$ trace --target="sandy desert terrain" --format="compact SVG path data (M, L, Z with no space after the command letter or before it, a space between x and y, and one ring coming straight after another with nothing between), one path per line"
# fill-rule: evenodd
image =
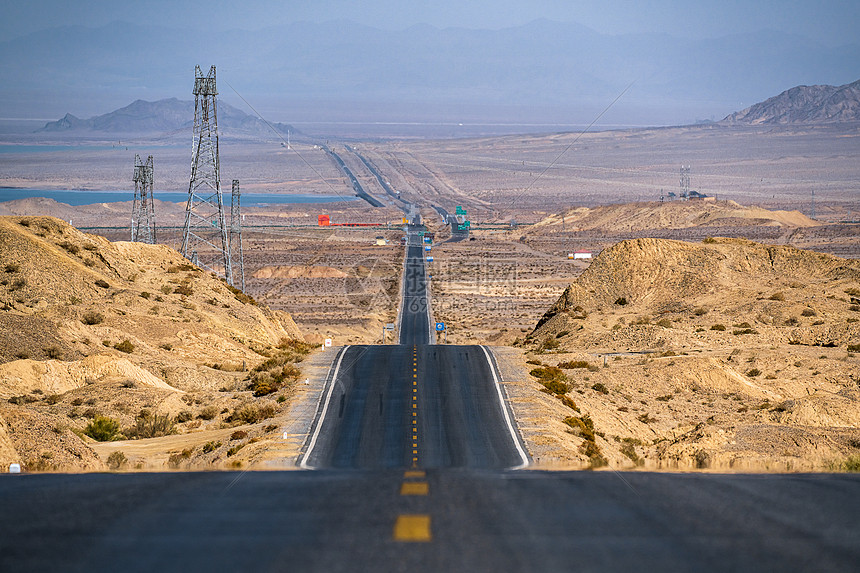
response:
M352 144L409 200L420 205L423 218L436 237L430 265L433 317L448 324L448 342L496 345L521 428L537 461L545 467L626 467L775 471L835 469L858 449L855 391L858 367L852 346L859 343L848 291L857 288L847 277L817 277L817 269L731 279L750 286L733 293L732 306L665 295L666 308L643 306L639 300L579 317L564 313L573 323L549 330L555 322L537 323L576 279L586 280L593 262L568 260L568 253L587 251L598 257L623 241L655 238L726 251L747 249L747 242L709 242L711 237L731 237L853 258L860 257L860 194L856 149L860 131L850 127L723 128L708 126L598 133L513 136L474 140L371 142ZM290 313L305 339L314 344L329 336L337 343L378 342L382 323L394 321L402 258L397 204L375 209L363 202L247 208L245 238L247 293L271 308ZM346 183L323 153L306 144L297 155L275 144L245 142L222 146L224 176L241 178L244 190L351 195ZM0 185L97 189L130 188L132 147L0 156ZM0 205L3 214L30 215L45 212L115 240L127 238L128 203L72 207L30 200ZM188 150L175 142L156 149L156 190L181 190L186 186ZM473 226L470 241L453 242L431 206L466 206ZM158 204L159 242L176 246L183 208L180 204ZM717 198L713 202L659 202L677 188L681 164L692 165L692 189ZM587 361L587 367L562 368L568 392L548 394L531 370ZM320 213L331 213L333 220L390 223L382 229L317 228ZM366 189L381 198L385 192L356 158L337 146ZM842 334L819 345L818 330ZM657 264L663 248L645 257ZM805 334L797 340L786 338L793 329ZM377 235L389 241L377 247ZM811 219L814 190L816 217ZM727 331L710 330L721 323Z

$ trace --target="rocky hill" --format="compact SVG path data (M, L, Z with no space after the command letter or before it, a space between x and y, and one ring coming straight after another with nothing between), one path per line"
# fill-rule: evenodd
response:
M822 85L806 86L798 86L785 91L778 95L724 118L721 123L747 125L792 124L807 124L853 122L860 121L860 80L841 86Z
M135 134L157 134L183 129L189 129L193 126L194 110L194 102L170 98L153 102L137 100L127 106L109 113L82 120L71 114L67 114L59 120L47 123L39 132L60 133L88 133ZM261 120L223 102L219 101L217 105L219 131L225 134L272 135L271 129ZM296 130L291 126L277 122L273 127L285 136L288 130L295 134Z
M860 345L860 262L783 246L769 246L741 239L710 239L698 244L660 239L626 240L603 251L544 315L524 344L541 364L562 367L570 385L566 394L605 436L595 441L602 453L622 465L631 452L650 467L773 470L817 470L838 468L840 459L860 453Z
M236 409L273 414L281 408L274 399L290 393L284 377L294 381L299 371L292 367L303 337L288 314L257 305L254 300L191 264L167 246L112 241L83 233L51 217L0 217L0 460L0 467L12 462L24 463L28 469L84 470L105 468L105 461L94 454L86 428L101 416L116 421L120 433L140 436L139 427L160 418L166 432L192 436L236 421ZM216 467L226 452L215 448L199 464ZM251 370L273 356L275 372ZM247 389L256 380L270 385L251 392Z
M718 227L722 226L739 227L764 226L797 227L812 227L821 224L797 211L774 211L757 207L743 206L733 201L694 201L646 202L609 205L592 208L583 207L570 210L561 215L554 214L537 223L527 232L539 234L551 230L560 230L563 217L565 229L576 231L586 230L603 232L610 235L660 229L687 229L697 227Z

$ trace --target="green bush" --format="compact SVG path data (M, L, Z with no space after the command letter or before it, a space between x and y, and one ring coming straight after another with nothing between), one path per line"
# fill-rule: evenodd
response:
M127 338L121 342L114 345L113 348L122 352L127 353L132 353L135 347Z
M574 430L575 433L587 440L592 442L595 440L594 429L594 425L592 420L589 415L585 415L580 417L571 416L564 419L563 422Z
M112 441L119 439L119 421L105 416L98 415L84 428L84 434L99 442Z
M860 454L858 454L848 458L842 462L840 469L846 472L860 472Z

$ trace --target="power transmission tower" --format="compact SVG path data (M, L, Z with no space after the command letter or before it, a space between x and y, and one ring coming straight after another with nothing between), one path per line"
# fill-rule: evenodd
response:
M240 191L239 180L233 179L232 184L231 211L230 221L229 240L232 263L237 266L237 272L232 273L235 280L237 277L240 281L240 287L243 292L245 289L245 280L243 250L241 234L242 223L241 219L240 198Z
M156 233L153 203L153 188L154 172L153 155L148 156L146 163L142 162L139 155L135 155L135 162L133 179L135 188L131 226L131 241L152 244L156 244Z
M691 166L681 166L680 173L680 199L685 200L689 198L690 178Z
M816 218L815 207L815 198L814 189L812 190L811 207L811 218L814 219Z
M199 266L224 277L231 286L233 281L229 242L224 214L220 178L216 99L217 94L215 65L211 67L206 77L196 65L194 91L195 98L194 135L191 174L182 240L181 254Z

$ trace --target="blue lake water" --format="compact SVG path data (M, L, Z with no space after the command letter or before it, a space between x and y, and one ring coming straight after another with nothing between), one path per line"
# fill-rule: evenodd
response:
M134 199L134 191L89 191L0 188L0 202L10 201L34 197L43 197L74 206L94 204L130 201ZM355 201L358 197L350 196L285 194L241 193L242 206L254 206L278 204L323 203L342 201ZM155 192L154 197L158 200L177 203L183 203L187 201L188 196L187 192ZM230 200L230 193L229 188L226 192L222 191L225 205L229 206Z

